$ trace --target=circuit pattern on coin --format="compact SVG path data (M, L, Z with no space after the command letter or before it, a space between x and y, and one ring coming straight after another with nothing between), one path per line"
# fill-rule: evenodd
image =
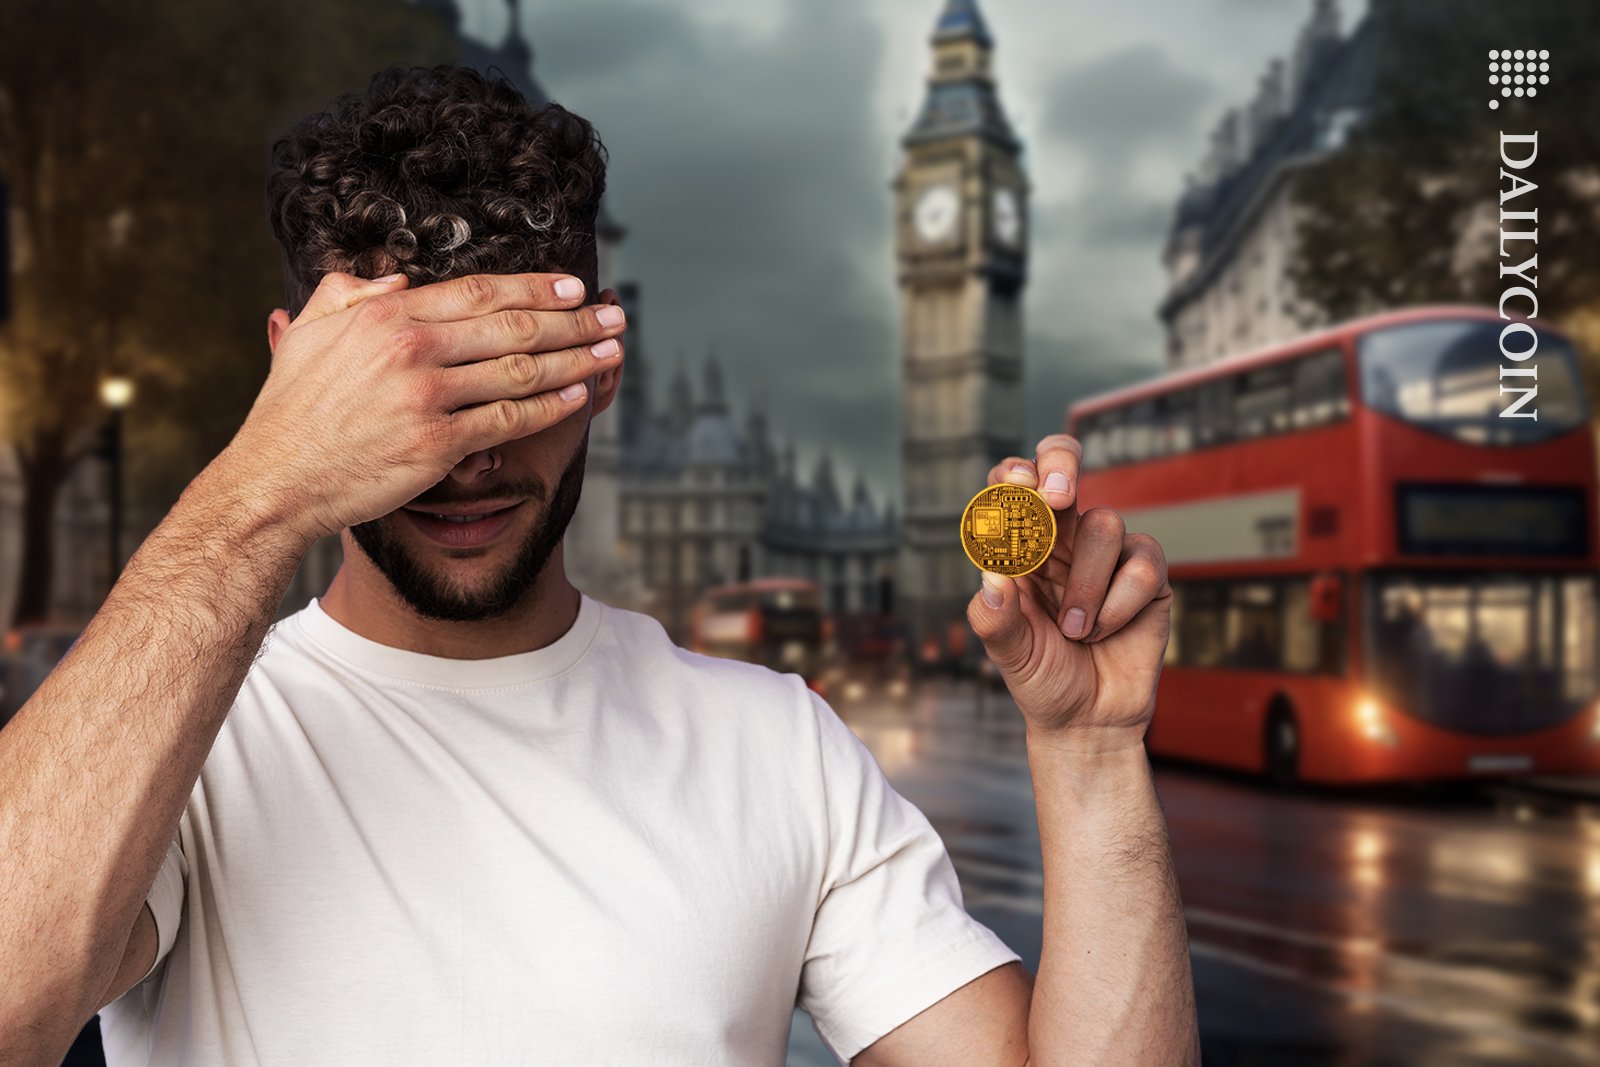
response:
M982 489L968 502L961 521L961 541L968 557L979 569L1014 577L1032 572L1047 560L1055 545L1056 525L1053 510L1039 493L1027 487L1009 483L998 483Z

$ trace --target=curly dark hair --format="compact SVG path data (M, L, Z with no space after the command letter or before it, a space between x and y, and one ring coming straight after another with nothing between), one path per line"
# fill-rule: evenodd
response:
M502 73L483 74L471 67L445 64L432 67L391 66L375 74L364 94L341 94L327 110L302 119L273 144L267 188L268 223L283 255L287 310L296 317L326 272L342 271L369 278L404 272L413 286L474 273L568 272L584 280L592 300L598 286L595 220L605 185L606 151L591 123L554 102L535 107Z

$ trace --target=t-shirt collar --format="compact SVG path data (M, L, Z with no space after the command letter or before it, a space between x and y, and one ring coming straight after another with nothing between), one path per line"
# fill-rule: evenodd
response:
M574 624L551 644L529 651L482 659L462 659L425 654L381 643L354 632L325 612L316 596L290 619L296 621L302 634L326 652L349 665L395 680L454 689L486 689L531 683L550 678L577 663L590 648L599 629L605 605L580 591L579 610Z

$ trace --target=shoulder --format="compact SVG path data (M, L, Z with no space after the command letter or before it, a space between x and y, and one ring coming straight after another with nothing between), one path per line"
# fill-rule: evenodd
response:
M737 721L758 724L771 731L779 721L807 736L815 748L817 705L826 706L797 674L777 671L762 665L695 652L674 642L661 622L645 613L607 606L597 653L601 669L631 680L653 704L675 699L700 716L723 711Z
M675 643L659 620L648 614L606 605L604 627L617 649L633 657L641 668L664 671L676 677L691 677L712 685L805 687L798 675L778 672L761 665L697 652Z

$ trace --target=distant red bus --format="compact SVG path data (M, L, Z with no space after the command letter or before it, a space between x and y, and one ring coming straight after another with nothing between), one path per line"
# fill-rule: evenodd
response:
M691 608L689 649L705 654L757 663L778 671L797 673L819 694L827 696L821 679L828 642L832 635L830 622L825 616L820 584L804 578L771 577L715 587L705 591Z
M1164 544L1175 592L1173 630L1148 740L1152 752L1267 773L1276 780L1359 781L1600 772L1595 447L1573 347L1557 333L1539 329L1537 354L1522 366L1537 366L1537 418L1502 418L1500 318L1493 310L1443 305L1363 318L1278 346L1084 400L1068 412L1068 428L1085 446L1080 506L1111 505ZM1526 335L1507 346L1519 353Z

